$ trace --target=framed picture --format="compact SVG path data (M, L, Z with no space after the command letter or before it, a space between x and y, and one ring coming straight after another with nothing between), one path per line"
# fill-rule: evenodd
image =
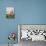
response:
M36 41L46 41L46 25L41 25L37 24L33 25L35 24L19 24L18 27L18 37L19 39L18 40L19 42L23 40L27 40Z
M7 7L6 10L6 18L15 18L15 14L14 7Z

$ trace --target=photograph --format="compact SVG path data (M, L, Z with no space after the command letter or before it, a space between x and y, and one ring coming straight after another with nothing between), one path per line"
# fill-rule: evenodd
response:
M14 7L7 7L6 10L6 18L15 18L15 14Z

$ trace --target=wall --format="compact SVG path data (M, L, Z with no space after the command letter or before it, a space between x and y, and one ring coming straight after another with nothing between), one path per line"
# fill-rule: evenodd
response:
M16 11L16 0L0 0L0 44L5 44L6 42L6 45L9 41L8 40L8 34L11 32L16 32L17 35L17 24L18 20L17 19L17 15L15 19L7 19L6 16L6 7L9 7L10 6L15 8ZM17 43L17 38L15 42Z
M46 0L0 0L0 44L3 43L8 43L8 41L7 37L9 33L9 32L13 32L13 31L17 33L18 32L17 29L17 24L46 24ZM11 6L15 7L16 18L14 19L7 19L5 18L6 14L5 16L5 11L7 6ZM17 43L17 40L16 41Z
M19 17L18 20L19 18L19 23L22 24L46 24L46 0L17 0L16 3L16 15L20 16Z

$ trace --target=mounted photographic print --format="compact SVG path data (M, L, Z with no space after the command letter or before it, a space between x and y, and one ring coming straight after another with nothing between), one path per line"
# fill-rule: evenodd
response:
M6 10L6 18L15 18L15 16L14 7L7 7Z

